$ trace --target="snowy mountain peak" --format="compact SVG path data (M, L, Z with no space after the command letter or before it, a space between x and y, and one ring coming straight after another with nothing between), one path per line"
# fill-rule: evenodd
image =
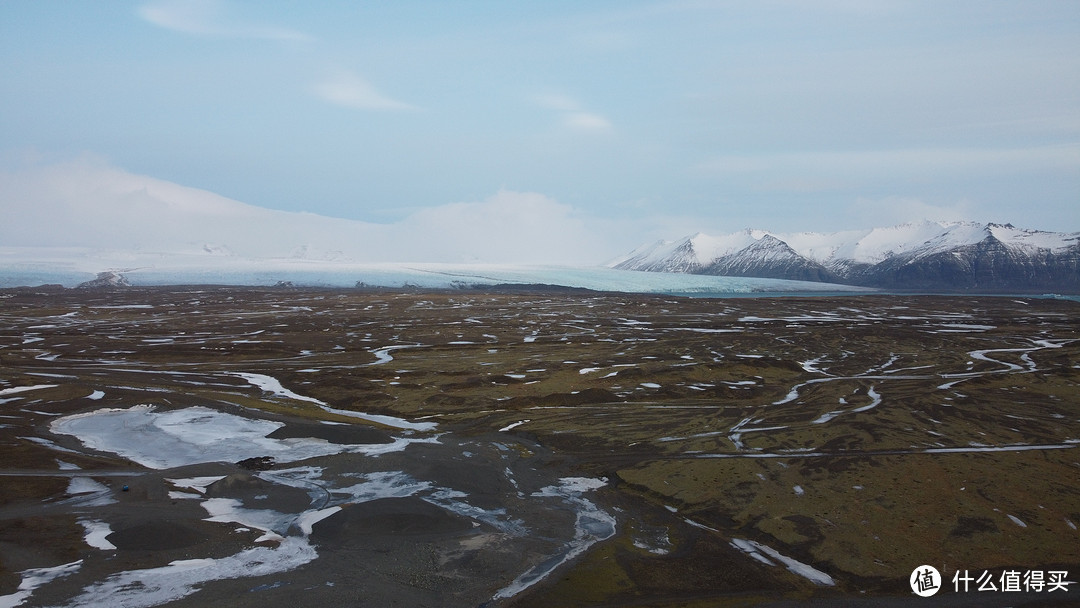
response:
M1080 233L1059 233L1017 228L1011 224L921 221L889 227L829 233L806 232L783 234L749 228L723 237L698 233L665 246L644 247L609 265L621 269L843 282L858 285L927 289L1053 289L1080 284Z

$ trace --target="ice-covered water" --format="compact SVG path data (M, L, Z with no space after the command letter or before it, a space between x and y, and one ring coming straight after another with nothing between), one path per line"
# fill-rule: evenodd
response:
M275 547L254 547L226 557L177 560L161 567L120 572L84 589L82 593L66 604L67 608L94 608L102 606L123 606L127 608L144 608L174 601L194 593L205 583L216 580L260 576L293 570L317 558L316 551L305 536L286 537Z
M607 480L581 477L568 477L560 480L559 485L547 486L534 493L533 497L546 497L559 498L576 509L575 536L560 552L524 573L507 586L496 593L494 599L506 598L514 596L542 580L561 565L584 553L587 549L596 543L614 536L616 531L616 520L612 515L596 506L593 502L583 497L583 493L599 489L607 484Z
M255 542L271 541L275 546L256 546L227 557L175 561L163 567L118 572L87 587L68 606L118 605L153 606L190 595L211 580L264 575L292 570L319 557L309 538L318 523L351 504L390 498L417 498L512 537L528 538L531 524L509 509L475 504L468 493L398 470L329 474L321 466L305 465L259 472L254 475L272 484L302 488L311 496L311 504L296 513L259 507L259 502L211 494L207 488L223 479L222 475L169 479L171 500L196 501L206 512L205 520L261 532ZM411 443L438 443L438 438L400 439L391 444L341 445L314 439L273 439L269 437L282 423L238 416L198 406L164 411L152 406L137 406L125 409L105 408L57 419L51 425L52 432L74 436L89 448L114 453L151 468L162 469L207 462L230 462L270 455L281 463L340 453L378 453L388 450L403 450ZM510 597L538 582L562 565L615 533L616 519L583 495L604 486L607 480L568 476L529 495L518 491L518 500L537 501L576 514L567 540L544 559L498 592L497 598ZM107 539L112 530L105 520L84 516L85 542L102 552L116 549ZM112 498L112 490L88 477L73 476L69 489L74 498ZM275 393L280 387L267 376L244 376ZM304 399L281 388L280 395ZM34 586L46 583L31 576ZM34 590L28 587L25 598Z
M230 372L229 375L240 377L265 391L280 397L313 403L328 412L354 418L361 419L396 428L409 430L428 431L437 427L437 423L431 422L413 422L397 417L385 415L371 414L334 408L318 399L301 395L283 387L278 380L268 375L242 372Z
M117 454L153 469L162 469L207 462L235 462L250 458L270 456L281 462L292 462L314 457L349 452L376 454L402 450L410 443L423 440L404 438L395 439L392 443L352 445L336 444L313 438L272 439L267 436L284 424L276 422L242 417L199 406L159 411L156 407L143 405L125 409L106 408L56 419L50 426L53 433L76 436L86 447Z

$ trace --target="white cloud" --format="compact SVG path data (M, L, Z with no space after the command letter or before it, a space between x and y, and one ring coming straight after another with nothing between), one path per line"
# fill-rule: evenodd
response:
M95 250L203 254L211 249L250 258L289 258L300 252L313 259L348 259L358 262L418 262L593 265L603 263L646 242L677 237L700 231L721 233L746 227L688 215L647 212L603 217L585 214L579 209L539 193L502 190L485 199L420 208L397 222L383 224L262 208L205 191L119 169L98 158L89 156L58 164L25 166L0 173L0 243L7 247L77 247ZM964 200L939 202L911 197L861 198L845 210L851 229L925 220L1017 221L1015 217L972 217L976 206Z
M991 175L1058 169L1080 169L1080 144L1022 148L924 148L854 151L826 151L747 155L726 155L714 157L693 167L692 171L698 175L716 177L743 177L760 180L763 188L776 190L778 185L792 184L795 191L805 190L806 184L819 184L825 189L871 180L896 179L939 175L953 177L960 175L984 174Z
M480 202L454 203L420 210L407 218L400 225L405 238L420 243L434 255L452 256L448 258L433 260L450 262L473 261L532 263L597 263L610 254L586 219L579 216L573 207L558 202L542 194L503 190Z
M193 35L282 40L308 40L309 36L294 29L270 25L254 24L232 15L231 7L223 0L156 0L142 5L138 8L138 14L146 21L163 28Z
M385 95L364 79L352 72L345 70L336 70L314 85L313 90L316 96L327 102L344 107L365 110L417 110L416 106L394 99Z
M100 158L85 156L72 161L0 173L0 209L7 218L18 217L0 226L0 242L20 246L62 246L113 249L155 249L175 251L201 247L203 243L227 243L239 251L269 253L275 239L289 233L287 217L300 215L261 209L209 192L142 175L133 174L111 166Z
M612 127L610 121L605 117L597 114L585 112L569 112L564 115L563 122L566 126L576 129L589 130L606 130Z
M561 94L545 94L534 97L534 102L541 107L558 112L561 122L564 126L574 130L589 131L606 131L611 129L613 125L605 116L588 110L574 98Z
M980 219L973 217L974 211L972 204L965 200L942 204L934 204L915 197L890 196L876 199L860 198L850 206L847 216L855 220L855 227L878 226L888 226L911 222L917 222L925 220L944 222L971 221ZM989 220L1010 221L1012 218L989 218Z
M247 257L290 257L297 251L328 253L360 262L464 262L550 264L600 264L613 254L601 224L583 217L573 208L541 194L503 190L482 201L454 203L420 209L397 223L383 224L267 209L229 199L213 193L118 169L96 157L85 157L73 161L0 172L0 244L10 247L75 247L117 251L201 253L207 246Z
M543 94L535 97L534 101L542 107L549 109L566 112L578 111L581 106L577 101L568 96L561 94Z

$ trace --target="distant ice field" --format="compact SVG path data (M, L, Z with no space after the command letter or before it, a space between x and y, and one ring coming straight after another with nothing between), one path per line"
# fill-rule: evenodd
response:
M415 263L365 263L325 261L294 258L258 259L204 254L108 253L75 250L0 248L0 287L35 286L55 284L71 287L93 279L101 272L111 271L121 274L134 286L205 285L270 286L283 282L312 287L353 287L359 284L376 287L444 288L517 284L539 284L604 291L690 295L775 293L872 293L872 289L836 284L761 278L728 277L619 270L600 266L537 266L490 264Z

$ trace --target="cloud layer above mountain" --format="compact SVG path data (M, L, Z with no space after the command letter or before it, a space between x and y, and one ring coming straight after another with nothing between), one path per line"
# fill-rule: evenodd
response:
M205 189L252 205L401 227L421 221L409 214L455 202L513 205L511 193L539 193L557 203L550 212L571 222L587 221L591 241L626 236L608 255L616 256L647 240L698 231L728 232L750 226L785 231L854 229L932 218L1011 222L1045 230L1080 228L1080 1L1058 0L1015 2L900 0L802 2L798 1L642 0L634 2L302 2L221 0L136 0L117 2L0 2L0 156L37 152L59 160L88 152L132 173ZM464 250L440 255L478 256L475 242ZM537 221L525 203L523 222Z
M455 203L416 210L400 221L384 224L334 218L307 213L272 210L235 201L210 192L127 172L94 158L84 157L79 160L0 173L0 207L17 211L0 224L0 240L7 246L36 247L87 247L96 249L177 252L211 251L253 257L285 257L296 256L374 262L392 261L596 264L610 254L609 244L596 239L603 231L569 207L541 194L502 190L481 201Z

